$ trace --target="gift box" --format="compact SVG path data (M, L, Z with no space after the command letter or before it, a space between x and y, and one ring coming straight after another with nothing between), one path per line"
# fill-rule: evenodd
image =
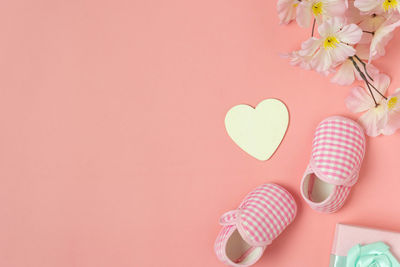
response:
M337 224L330 260L330 267L367 267L371 266L382 267L396 267L400 266L399 262L400 256L400 233L369 228L342 224Z

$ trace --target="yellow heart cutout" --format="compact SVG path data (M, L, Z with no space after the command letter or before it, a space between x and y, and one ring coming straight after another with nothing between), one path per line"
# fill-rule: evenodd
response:
M275 152L282 140L287 130L289 121L289 114L287 108L284 103L276 99L266 99L261 102L254 108L248 105L237 105L230 109L226 115L225 120L225 126L228 134L239 147L250 155L261 161L268 160Z

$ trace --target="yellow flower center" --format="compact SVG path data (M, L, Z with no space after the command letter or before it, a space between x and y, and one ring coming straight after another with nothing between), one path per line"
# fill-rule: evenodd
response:
M393 97L391 98L390 98L387 104L387 105L389 109L389 110L393 109L396 105L398 101L398 98L397 97Z
M339 42L336 37L332 36L328 36L330 37L327 37L324 41L323 45L326 50L328 49L335 48L336 48L336 46Z
M397 8L398 2L397 0L385 0L382 5L383 5L383 9L386 11L390 11L388 10L393 9Z
M315 16L318 16L322 14L323 8L322 9L323 5L322 2L318 1L319 2L315 2L312 6L312 11ZM390 0L392 1L398 1L396 0ZM385 0L388 1L389 1L389 0Z

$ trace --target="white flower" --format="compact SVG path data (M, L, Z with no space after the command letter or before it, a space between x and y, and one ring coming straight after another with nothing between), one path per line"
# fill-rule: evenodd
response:
M400 10L400 4L399 0L355 0L354 4L360 11L365 12L381 13L382 12L399 12Z
M369 60L370 61L379 57L385 55L385 48L388 43L393 37L393 32L396 28L400 26L400 20L394 21L394 23L392 19L389 19L383 23L374 33L373 37L371 41Z
M303 43L302 48L299 52L299 55L305 57L307 56L312 58L310 62L311 67L317 71L323 73L331 69L335 64L339 64L355 54L356 50L351 45L358 43L362 35L362 30L355 24L344 25L344 19L336 17L335 18L329 19L323 23L317 28L320 35L320 38L313 37Z
M303 0L298 6L296 19L298 24L302 27L307 27L311 26L311 22L314 17L320 25L324 20L333 17L338 16L342 16L346 9L346 2L343 0Z
M351 90L350 95L346 99L346 105L351 112L357 113L361 112L365 112L360 118L359 120L362 126L365 128L367 135L374 137L380 135L387 125L389 117L388 101L381 96L381 95L374 91L373 92L376 101L378 105L375 104L371 96L370 92L365 89L361 87L356 87ZM375 86L379 91L383 96L390 84L390 79L387 75L383 74L379 74L374 77L374 82Z
M278 14L279 19L281 24L287 24L289 23L296 18L296 9L300 2L299 0L278 0L277 6Z

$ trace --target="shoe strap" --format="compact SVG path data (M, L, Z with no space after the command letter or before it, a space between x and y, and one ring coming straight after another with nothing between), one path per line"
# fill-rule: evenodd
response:
M238 210L233 210L225 213L221 216L219 222L220 224L225 226L226 225L232 225L236 224L238 216Z

